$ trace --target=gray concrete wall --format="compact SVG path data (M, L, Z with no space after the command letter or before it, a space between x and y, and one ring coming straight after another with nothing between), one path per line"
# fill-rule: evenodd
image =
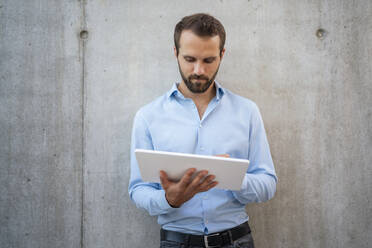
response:
M227 30L226 54L217 77L223 86L255 101L261 109L279 179L277 193L274 199L264 204L250 204L247 208L257 247L370 247L372 243L372 151L372 16L372 1L248 1L159 1L0 1L0 247L157 247L159 227L153 217L135 207L128 198L127 189L129 174L129 150L132 119L137 109L168 90L179 77L173 50L172 38L174 25L182 16L197 12L207 12L219 18ZM89 32L85 40L80 38L80 32L85 29ZM322 37L316 36L316 30L325 29Z
M82 80L82 73L79 37L81 14L80 5L77 1L66 3L59 1L42 0L38 1L10 1L0 1L0 247L80 247L81 234L82 192Z

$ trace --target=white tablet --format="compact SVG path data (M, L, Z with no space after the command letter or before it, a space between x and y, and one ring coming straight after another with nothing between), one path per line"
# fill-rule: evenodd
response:
M210 174L217 176L215 180L219 182L216 188L235 190L240 190L243 179L248 168L249 162L248 160L222 157L201 155L181 153L168 152L140 149L135 150L136 157L140 170L143 181L150 182L160 182L159 171L163 170L167 173L169 178L173 180L179 180L188 168L196 168L197 171L204 170L208 170Z

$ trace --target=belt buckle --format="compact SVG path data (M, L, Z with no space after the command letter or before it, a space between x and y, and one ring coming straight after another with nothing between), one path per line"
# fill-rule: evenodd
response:
M205 236L204 234L204 244L206 248L210 248L217 247L219 246L209 246L208 237L217 236L221 235L219 234L221 233L217 233L215 234L207 235Z

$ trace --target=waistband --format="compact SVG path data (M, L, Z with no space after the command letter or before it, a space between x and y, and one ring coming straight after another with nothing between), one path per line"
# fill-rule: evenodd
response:
M187 246L212 247L218 247L226 245L231 244L236 240L251 232L248 222L244 222L244 223L240 225L230 229L219 232L206 235L199 235L187 234L161 229L161 241L165 240L172 241L185 244Z

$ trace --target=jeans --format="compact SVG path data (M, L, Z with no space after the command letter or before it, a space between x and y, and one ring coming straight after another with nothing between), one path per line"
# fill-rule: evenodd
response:
M251 233L248 234L234 241L233 244L227 245L220 248L254 248L254 244L253 239ZM165 241L161 241L160 246L160 248L200 248L202 247L190 246L186 246L182 243L180 243L173 241L163 240Z

